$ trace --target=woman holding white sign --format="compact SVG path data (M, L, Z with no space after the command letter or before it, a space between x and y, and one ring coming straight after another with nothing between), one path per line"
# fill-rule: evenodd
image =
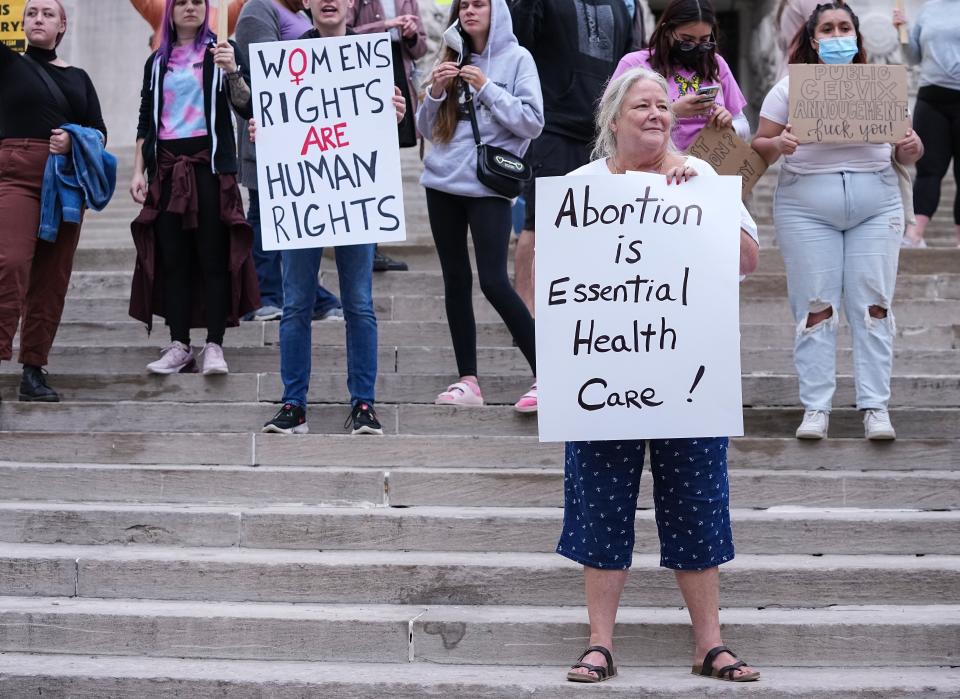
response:
M734 550L730 523L727 472L727 437L650 440L651 466L662 566L674 570L692 622L695 641L693 674L740 683L759 679L759 674L722 643L719 619L719 565L734 559ZM632 561L635 515L646 440L569 442L565 446L565 506L563 530L556 552L583 565L590 626L590 645L566 675L574 682L601 682L616 674L612 651L614 625L620 599ZM629 172L659 173L678 185L698 175L716 175L708 163L676 152L670 136L674 120L666 81L659 73L635 67L610 82L599 108L595 160L569 175L623 174ZM755 223L741 203L740 274L749 274L757 267L758 249Z
M253 233L244 216L236 174L238 170L235 135L231 105L244 117L252 116L245 68L238 64L232 42L218 43L207 25L208 0L167 0L160 47L147 59L144 70L131 197L144 208L130 226L137 251L129 314L151 327L154 314L165 317L172 338L159 359L147 365L149 373L164 374L195 371L196 359L190 341L191 327L205 327L207 331L202 357L202 371L204 375L229 373L222 349L225 327L238 324L239 316L260 307L256 275L251 255Z
M789 76L776 84L763 102L759 129L752 145L770 163L785 157L774 201L774 217L779 245L785 262L790 303L797 324L794 357L805 414L795 436L800 439L826 439L836 380L836 351L839 307L842 301L852 335L857 408L864 413L865 438L873 440L896 439L888 411L895 330L892 304L904 215L897 174L891 163L891 147L898 162L908 166L916 162L924 150L920 139L911 131L898 143L800 144L789 122ZM798 34L790 64L832 64L867 63L857 17L847 5L839 2L819 4Z
M511 199L481 182L477 174L478 149L470 119L474 111L480 142L522 157L533 138L540 134L544 123L542 96L536 66L530 53L518 44L505 0L454 0L445 42L459 44L462 52L447 46L433 70L427 92L417 114L417 125L423 136L434 144L426 156L421 183L425 186L430 223L444 278L446 310L460 378L437 396L437 405L478 406L484 405L477 378L476 333L472 301L472 273L466 238L468 225L473 238L481 289L507 326L536 377L534 320L511 284L506 269L512 222ZM514 406L518 412L531 413L537 410L536 382Z

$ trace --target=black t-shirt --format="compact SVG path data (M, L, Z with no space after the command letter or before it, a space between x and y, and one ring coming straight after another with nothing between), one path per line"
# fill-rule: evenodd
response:
M49 139L52 130L66 123L72 123L97 129L106 135L106 127L103 121L100 104L94 87L88 75L84 70L74 67L60 67L49 64L41 58L35 59L61 89L70 107L69 113L63 113L46 85L24 58L6 46L0 44L0 126L4 138L16 138Z

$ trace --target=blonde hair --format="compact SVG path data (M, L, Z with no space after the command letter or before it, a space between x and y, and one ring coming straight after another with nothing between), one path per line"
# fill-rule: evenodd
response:
M631 88L637 83L645 80L656 83L663 91L669 101L668 85L664 77L656 72L640 66L629 70L610 81L598 105L596 121L596 141L591 155L591 159L605 159L614 156L617 148L616 134L611 127L619 115L624 99ZM676 151L672 138L668 137L667 149L671 152ZM675 119L671 110L670 115L671 128Z

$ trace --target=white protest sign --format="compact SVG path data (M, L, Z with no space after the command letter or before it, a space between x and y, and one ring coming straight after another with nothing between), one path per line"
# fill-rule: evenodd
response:
M310 248L404 240L405 232L400 161L395 110L392 103L394 88L390 36L386 33L254 44L250 48L254 119L257 123L256 144L263 248L268 250Z
M667 185L663 175L633 174L537 178L536 322L540 441L738 436L743 434L739 334L740 177L700 176L680 185Z

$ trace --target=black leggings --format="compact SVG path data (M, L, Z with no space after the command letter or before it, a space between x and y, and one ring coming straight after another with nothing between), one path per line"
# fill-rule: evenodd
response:
M952 157L954 178L960 183L960 91L934 86L920 88L915 108L914 129L924 143L925 153L916 164L917 174L914 186L914 214L932 217L938 208L941 191L941 181L947 172ZM960 190L958 190L953 209L954 223L960 226Z
M221 221L220 206L219 180L208 164L195 166L197 192L199 205L198 229L184 231L180 215L165 211L169 195L169 182L164 188L161 199L163 212L158 216L155 225L158 259L163 276L163 298L167 323L170 328L171 340L190 345L190 330L194 304L195 268L199 267L202 284L203 301L206 311L207 342L222 344L225 330L229 303L230 280L228 271L229 249L228 231ZM177 154L192 154L205 147L205 142L198 150L193 142L207 139L185 139L181 141L163 141L162 147Z
M512 225L510 201L497 197L473 197L453 195L427 188L426 196L429 219L441 265L445 290L445 307L460 376L477 375L476 329L472 300L472 274L466 236L468 225L473 238L480 287L484 295L502 318L535 375L536 371L534 321L528 310L511 285L507 271L508 248Z

